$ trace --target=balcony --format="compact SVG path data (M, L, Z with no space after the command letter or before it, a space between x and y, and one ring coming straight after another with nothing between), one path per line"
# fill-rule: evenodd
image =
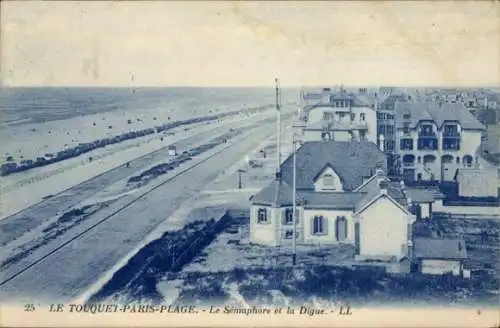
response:
M400 142L400 147L399 147L401 151L413 151L413 139L401 139Z
M456 131L444 131L443 134L443 138L454 139L460 139L460 133L459 133Z
M418 141L417 142L417 149L420 150L437 150L438 148L438 141L436 137L419 137Z
M452 138L444 138L442 142L442 149L445 150L457 151L460 150L460 139Z
M436 133L432 132L423 131L419 131L418 136L420 138L424 138L437 139L437 137Z

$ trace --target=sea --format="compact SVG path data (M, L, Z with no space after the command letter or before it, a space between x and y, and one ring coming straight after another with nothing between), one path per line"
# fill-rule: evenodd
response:
M214 108L232 106L253 106L267 104L273 104L275 100L275 91L272 87L266 88L238 88L188 87L138 87L134 88L96 87L2 87L0 91L0 122L2 126L32 123L39 123L113 111L143 108L147 109L162 106L176 107L180 110L209 106Z

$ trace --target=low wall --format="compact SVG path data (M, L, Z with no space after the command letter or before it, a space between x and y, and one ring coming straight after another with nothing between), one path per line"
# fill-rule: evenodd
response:
M472 206L446 206L442 205L437 202L437 203L433 205L433 212L448 213L462 215L479 216L477 217L485 216L492 217L496 217L500 218L500 211L498 207Z

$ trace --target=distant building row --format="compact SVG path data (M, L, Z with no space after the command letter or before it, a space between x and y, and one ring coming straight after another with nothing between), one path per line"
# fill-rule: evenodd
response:
M402 94L391 94L378 104L377 98L369 98L342 89L338 90L325 89L321 92L314 94L310 93L303 97L302 109L299 118L295 123L295 132L304 141L330 140L335 141L371 141L389 156L388 171L389 176L402 176L405 181L426 180L455 181L460 168L490 169L495 167L484 160L480 153L481 139L485 128L469 111L462 103L415 102L410 96Z

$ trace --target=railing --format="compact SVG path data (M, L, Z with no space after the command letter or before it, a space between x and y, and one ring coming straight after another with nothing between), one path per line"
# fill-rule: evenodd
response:
M433 131L425 131L419 130L418 135L419 137L432 138L437 138L437 136L435 132Z
M442 145L442 149L445 150L460 150L460 143L459 141L453 142L455 143L447 144L446 141L448 140L444 139L443 140Z

